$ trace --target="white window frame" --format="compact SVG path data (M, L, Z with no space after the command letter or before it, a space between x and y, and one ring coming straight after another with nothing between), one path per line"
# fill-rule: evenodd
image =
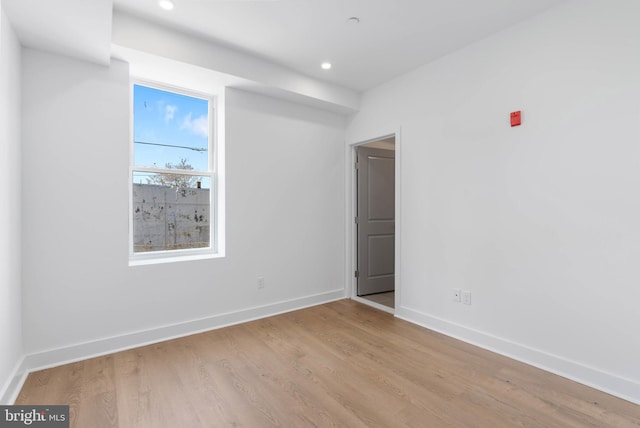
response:
M195 91L167 84L136 78L130 81L130 104L129 108L130 126L129 151L129 178L128 183L129 193L129 266L145 265L225 257L224 198L224 92L216 93L207 93ZM134 126L133 107L134 85L139 85L187 96L208 100L209 130L209 140L208 145L209 171L184 171L180 170L180 174L210 177L210 207L209 212L210 234L209 247L201 248L166 250L143 252L134 252L133 214L133 171L168 173L176 173L175 169L140 167L134 165Z

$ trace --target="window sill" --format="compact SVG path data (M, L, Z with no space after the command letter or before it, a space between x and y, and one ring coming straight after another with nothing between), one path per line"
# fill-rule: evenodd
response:
M129 261L129 266L140 266L158 264L181 262L201 260L223 258L225 253L218 253L208 252L206 253L193 253L187 254L183 253L179 254L149 254L130 256Z

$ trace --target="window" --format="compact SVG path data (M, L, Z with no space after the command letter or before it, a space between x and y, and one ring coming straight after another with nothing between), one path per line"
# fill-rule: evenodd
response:
M130 167L130 264L141 264L197 258L216 255L218 251L218 204L215 132L215 98L161 87L135 83L132 92L133 132Z

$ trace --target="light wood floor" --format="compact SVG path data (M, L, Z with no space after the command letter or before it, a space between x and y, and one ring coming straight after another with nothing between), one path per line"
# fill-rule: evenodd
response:
M72 427L116 427L151 428L236 427L606 427L640 427L640 407L587 387L394 318L388 314L349 300L343 300L324 305L33 373L29 376L16 404L70 404Z
M364 299L381 304L388 307L393 308L395 307L395 291L390 291L392 292L387 292L361 296Z

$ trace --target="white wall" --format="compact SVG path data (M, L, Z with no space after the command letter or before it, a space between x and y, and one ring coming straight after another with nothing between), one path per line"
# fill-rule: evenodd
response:
M608 1L573 1L416 70L364 94L361 111L348 126L348 142L355 143L401 128L401 288L397 315L499 351L640 403L640 343L638 339L640 288L640 84L640 3L630 0ZM472 306L452 302L450 291L453 287L472 291ZM523 110L523 126L510 129L509 112Z
M14 379L17 367L23 357L22 340L21 281L21 242L20 237L21 223L20 194L21 188L20 163L20 63L21 49L0 1L0 187L3 202L0 206L0 278L0 403L4 403L10 398L4 396Z
M114 60L109 69L33 50L23 51L24 224L24 337L29 366L41 366L203 329L338 298L343 296L344 254L344 187L343 170L344 119L332 114L230 89L226 95L226 220L226 258L133 267L128 267L128 201L129 107L128 65ZM265 277L265 288L257 291L257 276Z

